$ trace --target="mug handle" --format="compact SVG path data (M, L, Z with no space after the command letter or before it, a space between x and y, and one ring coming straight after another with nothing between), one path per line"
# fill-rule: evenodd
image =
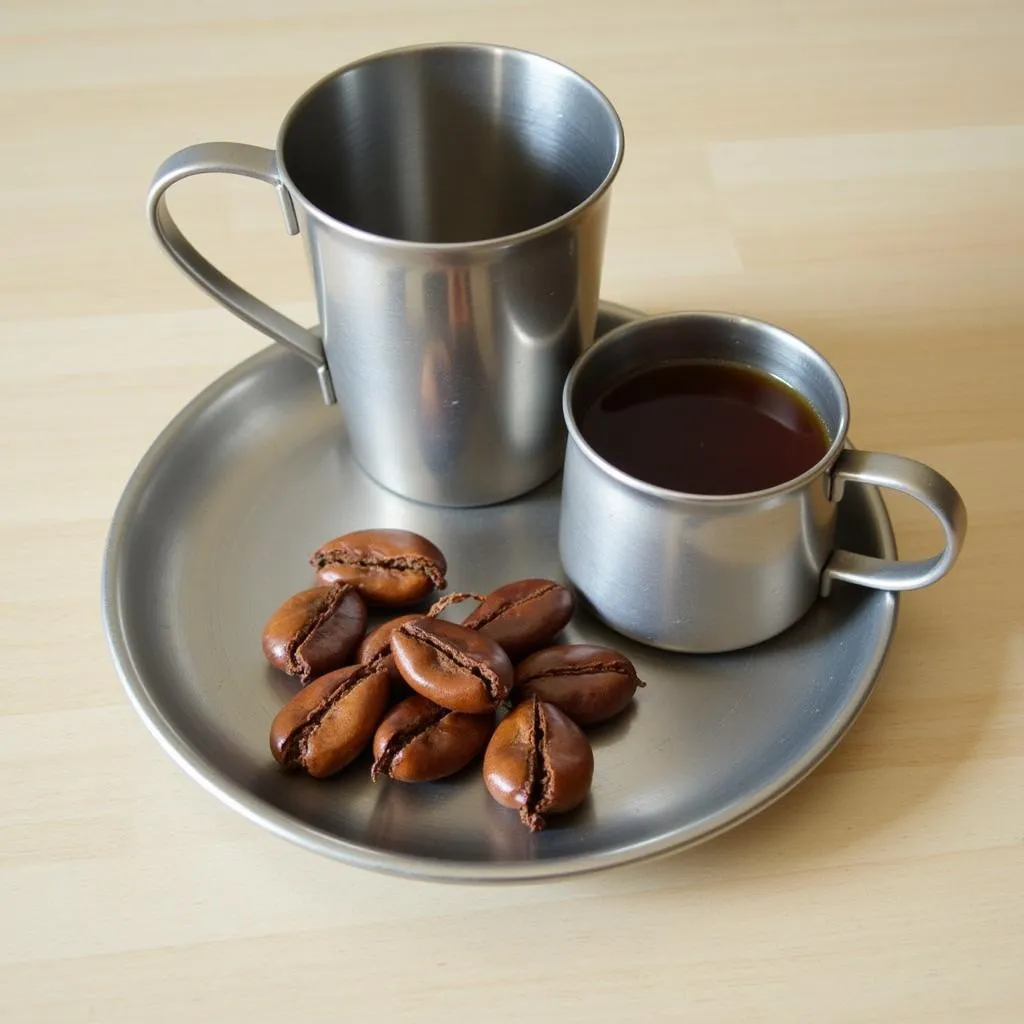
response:
M944 532L944 546L939 554L926 559L907 561L885 559L840 549L833 552L821 575L821 595L827 596L835 579L876 589L898 591L917 589L933 584L947 573L955 561L964 541L967 524L966 508L958 492L949 481L935 470L917 461L899 455L844 449L831 470L831 501L840 501L848 481L892 489L907 494L921 503L937 518Z
M298 234L299 226L291 197L279 174L276 153L266 148L237 143L215 142L189 146L168 157L157 170L151 183L147 199L147 216L157 238L175 263L202 288L241 319L298 354L315 367L325 403L332 404L336 401L321 338L261 301L230 279L204 258L184 236L168 210L165 195L170 186L189 176L207 173L232 173L255 178L273 185L277 192L289 234Z

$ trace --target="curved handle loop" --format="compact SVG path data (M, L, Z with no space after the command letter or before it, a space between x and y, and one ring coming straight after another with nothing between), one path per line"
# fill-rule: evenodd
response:
M821 579L821 594L828 595L833 580L841 580L876 589L899 591L922 588L937 581L947 573L955 561L964 541L967 525L966 509L960 495L948 480L930 467L911 459L895 455L846 449L842 452L831 472L832 501L841 500L846 482L851 481L888 488L905 493L923 504L938 520L944 532L944 549L934 557L912 561L890 560L844 550L835 550L824 568Z
M207 173L231 173L255 178L273 185L278 194L289 234L298 234L299 226L291 198L278 173L276 154L271 150L246 144L215 142L189 146L168 157L158 169L151 183L147 199L147 216L157 238L177 265L213 297L241 319L297 353L315 367L325 401L330 404L336 401L320 338L258 299L222 273L195 249L178 227L167 207L165 194L172 184L192 175Z

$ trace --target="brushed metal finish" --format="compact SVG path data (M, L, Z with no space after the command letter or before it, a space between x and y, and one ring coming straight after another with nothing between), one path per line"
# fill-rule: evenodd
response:
M235 314L317 365L324 397L341 400L353 455L374 478L399 494L436 505L471 506L503 501L537 486L560 469L566 436L558 404L563 382L576 357L593 341L610 194L625 148L621 124L610 102L592 84L555 60L498 45L441 44L390 51L348 65L315 84L287 113L274 151L222 143L190 147L164 161L151 186L147 210L157 238L183 270ZM289 227L304 234L315 287L323 341L262 303L211 266L186 240L167 211L165 193L171 184L191 174L215 171L248 174L276 185Z
M328 783L281 774L267 751L268 724L295 684L264 664L259 636L266 617L284 597L311 582L306 557L324 539L354 528L376 525L409 527L437 540L449 558L452 587L485 590L512 578L560 575L557 551L559 484L556 479L514 503L473 510L451 510L407 501L373 483L354 463L346 436L322 401L307 368L276 346L259 353L209 387L164 430L128 483L111 526L104 565L103 612L110 647L131 701L164 749L201 785L253 821L311 850L354 864L402 875L454 881L536 879L576 874L665 853L713 836L758 811L798 782L833 748L867 699L895 628L896 596L838 583L830 600L819 602L792 630L751 651L712 657L674 655L627 641L581 611L569 630L569 639L618 647L634 660L647 685L625 716L593 732L597 768L592 796L582 808L541 835L532 835L486 794L477 766L449 781L414 787L368 780L368 760ZM837 538L851 549L888 557L895 555L890 524L877 491L854 484L840 507ZM628 312L609 308L598 330L622 321Z
M731 314L696 312L671 314L633 321L607 334L581 358L566 381L562 406L569 432L563 480L560 553L565 572L603 622L635 640L667 650L704 654L736 650L760 643L788 628L831 591L833 579L885 590L911 590L936 582L953 566L966 532L966 512L956 489L934 469L898 455L847 451L849 411L845 389L836 371L810 346L777 326ZM605 460L583 439L576 420L609 386L639 369L684 359L730 361L762 369L803 393L817 409L832 444L817 464L793 480L762 491L739 495L684 494L636 480ZM920 501L939 521L945 537L942 553L929 559L903 562L837 547L835 532L840 499L852 481L894 488Z
M276 152L259 147L235 143L214 142L189 146L168 157L156 171L147 199L147 214L156 237L176 264L196 283L244 321L285 346L314 366L325 402L332 404L336 401L321 338L267 305L230 279L203 257L186 238L171 215L167 205L166 194L172 185L190 176L207 173L231 173L253 178L274 185L284 213L286 228L290 234L298 234L299 227L292 198L280 179Z
M900 590L919 589L937 582L950 570L962 547L967 527L967 512L961 497L951 483L926 465L906 457L884 453L847 450L841 453L831 471L831 500L840 501L849 482L864 483L896 490L915 498L929 509L939 522L944 536L943 549L937 555L921 560L889 561L853 551L837 550L831 555L822 575L822 595L827 596L835 579L879 589Z

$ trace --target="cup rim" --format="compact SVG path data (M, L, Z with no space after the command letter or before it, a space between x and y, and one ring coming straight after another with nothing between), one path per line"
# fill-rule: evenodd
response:
M289 192L309 216L325 225L350 237L379 246L429 253L473 252L490 249L500 249L547 234L554 229L576 219L605 195L616 177L624 157L625 137L622 122L614 106L604 92L590 80L563 62L531 50L498 44L470 42L436 42L391 48L367 55L328 72L306 89L289 107L278 132L275 148L278 175ZM509 54L535 59L560 68L584 84L610 115L615 133L615 153L610 167L601 182L585 199L557 217L515 233L459 242L428 242L395 238L365 230L338 219L314 205L294 183L284 161L284 140L302 106L324 85L345 73L363 65L406 53L425 53L445 50L472 51L498 55Z
M755 502L796 491L827 470L845 446L849 427L849 403L846 389L837 371L817 349L779 325L740 314L708 310L671 312L633 320L608 332L579 357L569 372L563 389L562 404L563 416L570 439L587 459L605 474L631 490L668 502L719 506ZM679 491L646 482L625 472L598 453L583 437L572 409L573 392L582 374L599 353L651 328L674 324L682 325L699 319L722 321L747 329L767 330L786 343L801 349L817 361L833 382L840 403L839 426L828 448L818 461L799 475L768 488L731 494L707 494ZM738 362L724 358L723 362Z

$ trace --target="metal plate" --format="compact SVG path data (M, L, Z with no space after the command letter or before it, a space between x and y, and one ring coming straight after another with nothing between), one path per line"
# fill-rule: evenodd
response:
M431 537L448 556L451 587L484 592L518 577L561 575L556 551L559 481L512 503L483 509L451 510L414 504L376 486L352 463L339 410L323 405L314 375L304 363L274 346L249 359L205 390L167 427L137 468L116 511L108 540L103 587L105 625L114 658L135 708L162 745L191 776L236 810L283 837L354 865L428 879L496 881L564 876L655 856L708 838L752 815L797 783L831 751L869 696L894 630L897 602L893 594L842 586L785 634L758 647L730 655L690 656L657 652L619 637L579 611L567 639L615 646L632 658L648 687L639 691L633 709L593 733L596 767L593 794L581 808L535 836L487 795L475 765L451 780L417 786L369 781L367 758L326 783L279 772L268 751L268 725L295 685L266 665L260 651L261 630L270 612L289 594L312 584L307 555L325 539L359 527L401 526ZM895 549L887 513L876 490L852 488L840 507L839 540L843 547L893 558ZM602 331L634 315L618 306L604 308Z

